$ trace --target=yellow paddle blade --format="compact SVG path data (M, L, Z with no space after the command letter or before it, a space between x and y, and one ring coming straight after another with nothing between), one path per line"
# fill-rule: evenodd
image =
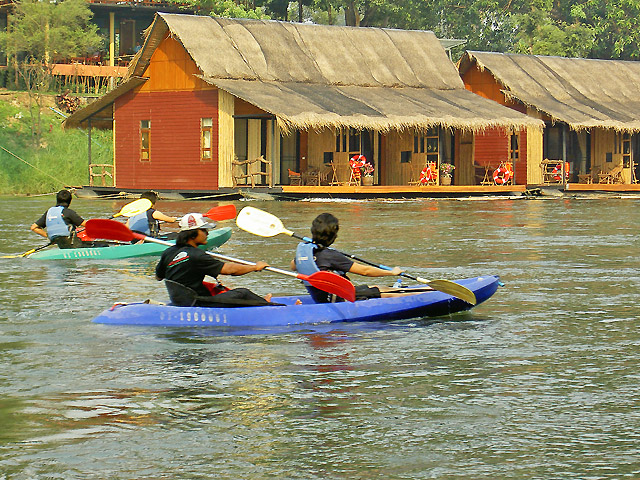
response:
M147 199L138 199L123 206L121 210L112 217L114 218L120 216L130 217L146 211L152 206L152 202Z

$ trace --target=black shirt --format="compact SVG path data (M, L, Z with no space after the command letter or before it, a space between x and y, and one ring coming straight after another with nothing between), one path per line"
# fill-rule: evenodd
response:
M167 279L175 281L196 291L198 295L209 296L210 292L202 283L206 275L217 277L220 273L223 267L224 263L200 249L187 244L186 246L173 246L164 251L156 268L156 276L160 279Z
M346 277L346 272L348 272L352 266L354 262L342 253L331 249L314 249L314 256L315 262L319 270L326 271L333 271Z

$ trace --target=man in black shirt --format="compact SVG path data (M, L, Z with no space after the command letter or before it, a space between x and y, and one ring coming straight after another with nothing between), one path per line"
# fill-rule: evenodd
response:
M313 243L317 246L313 251L314 261L318 269L322 271L332 271L347 278L347 272L370 277L397 276L403 272L399 267L395 267L391 270L385 270L372 266L356 263L340 252L327 248L336 240L339 227L338 219L330 213L323 213L314 219L311 229ZM384 287L364 285L356 285L356 300L365 300L363 299L397 296L397 293L387 293L388 288ZM332 301L332 295L311 286L307 286L308 290L316 303L326 303ZM292 269L297 270L295 261L292 261Z
M76 227L85 225L86 221L73 210L69 208L72 198L71 193L67 190L60 190L56 196L56 206L48 209L36 222L31 225L30 229L37 234L49 239L53 244L57 244L59 248L63 249L83 247L82 241L76 237L75 232Z
M203 281L206 274L217 279L219 274L237 276L264 269L269 265L261 260L254 265L245 265L229 262L222 262L197 247L206 244L208 229L214 226L205 221L202 215L197 213L184 215L179 224L181 229L176 240L176 245L165 250L156 268L156 276L158 280L166 279L188 288L197 295L196 306L225 307L273 305L270 301L271 294L261 297L245 288L228 289L220 284L215 285Z

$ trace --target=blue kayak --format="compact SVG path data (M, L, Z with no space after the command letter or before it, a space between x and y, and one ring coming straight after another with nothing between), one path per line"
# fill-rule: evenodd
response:
M92 320L96 323L119 325L138 325L176 327L207 327L212 326L243 327L284 326L289 325L365 321L394 320L447 315L472 308L472 305L442 292L432 290L417 294L387 298L364 300L366 301L315 304L308 295L299 296L273 297L272 302L286 304L282 306L271 306L228 308L182 307L145 303L116 304ZM499 276L483 276L455 281L467 287L475 293L478 304L484 302L495 293L499 285ZM297 300L303 301L301 305L294 305Z

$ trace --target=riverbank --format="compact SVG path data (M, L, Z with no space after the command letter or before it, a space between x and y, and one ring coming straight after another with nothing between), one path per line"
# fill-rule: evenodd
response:
M35 106L30 114L28 95L24 92L1 89L0 94L0 194L36 194L56 191L65 187L88 185L89 180L87 155L88 145L87 132L79 129L62 130L61 124L64 119L63 115L52 110L55 106L55 95L44 95L40 121L41 135L39 139L34 141L33 131L37 125ZM103 131L94 129L92 133L92 156L94 163L112 164L113 148L112 134L110 130Z

